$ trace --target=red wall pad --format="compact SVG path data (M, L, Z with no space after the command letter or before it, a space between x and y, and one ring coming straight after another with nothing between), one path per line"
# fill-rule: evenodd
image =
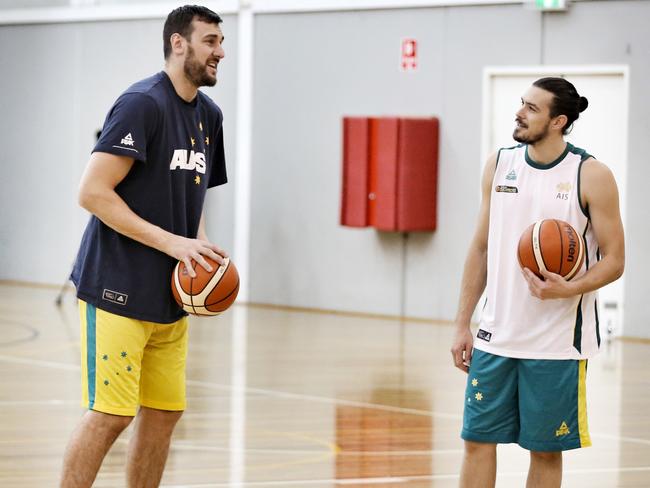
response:
M368 118L354 117L344 117L343 122L343 178L340 223L345 226L362 227L368 226L368 166L369 128Z
M379 230L392 231L397 230L397 214L396 210L398 182L398 168L399 118L394 118L383 117L370 119L370 126L369 182L369 193L368 224Z
M427 119L402 118L399 122L399 140L397 186L397 231L431 231L436 229L437 221L437 192L439 132L439 122L437 118Z
M439 119L382 117L378 118L348 118L343 120L343 178L341 216L341 225L357 227L371 226L384 231L432 231L436 229L437 197L437 178L439 131Z

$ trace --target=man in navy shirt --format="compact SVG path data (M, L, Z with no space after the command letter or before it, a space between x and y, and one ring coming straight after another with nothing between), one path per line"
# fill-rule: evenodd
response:
M218 64L224 56L220 16L204 7L184 6L170 12L163 30L165 70L132 85L121 95L110 110L81 181L79 203L92 214L71 277L77 288L81 322L82 372L82 404L88 409L66 448L61 487L90 487L110 446L135 417L136 422L128 453L127 478L128 487L158 487L168 453L171 434L185 407L185 364L187 352L187 315L174 301L169 284L172 270L178 260L184 261L193 277L192 260L210 271L206 256L221 264L226 253L207 239L202 210L207 188L226 183L221 109L197 88L216 85Z

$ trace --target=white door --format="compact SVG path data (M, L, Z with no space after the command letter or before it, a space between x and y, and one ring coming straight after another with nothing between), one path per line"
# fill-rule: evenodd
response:
M484 95L483 162L490 152L500 147L508 147L517 143L512 139L515 113L519 109L521 96L536 79L545 76L564 76L575 85L578 92L589 99L589 107L580 116L567 140L575 146L582 148L610 167L614 174L619 188L622 218L625 226L626 208L627 136L628 104L628 80L626 67L539 67L485 69ZM621 335L623 331L623 278L599 290L599 309L601 337L606 338L608 334Z

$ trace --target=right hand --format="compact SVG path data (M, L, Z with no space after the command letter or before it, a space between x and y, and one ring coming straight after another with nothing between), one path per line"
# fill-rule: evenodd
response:
M226 252L217 246L205 240L186 238L178 235L174 235L167 244L165 252L169 255L180 261L184 262L189 274L192 278L197 277L191 262L193 259L207 271L211 272L212 268L203 256L210 258L221 266L224 262L224 258L229 256Z
M455 336L451 350L454 365L466 373L468 373L472 355L473 347L473 335L471 329L467 326L458 326L456 330Z

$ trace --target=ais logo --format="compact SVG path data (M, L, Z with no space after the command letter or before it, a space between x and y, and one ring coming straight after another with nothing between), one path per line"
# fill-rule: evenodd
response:
M205 174L206 168L205 156L203 153L179 149L175 149L170 164L170 170L180 169L187 170L196 170L198 173Z

